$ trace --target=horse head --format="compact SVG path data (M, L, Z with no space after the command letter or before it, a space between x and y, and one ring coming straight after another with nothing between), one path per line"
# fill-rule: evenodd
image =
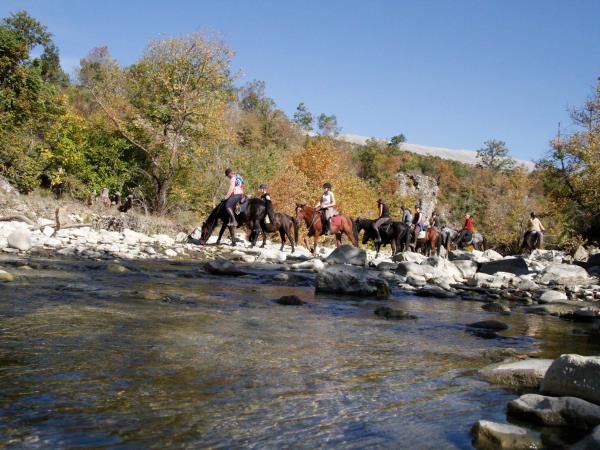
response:
M202 223L201 228L201 235L199 240L202 245L206 244L212 232L211 228L206 221Z

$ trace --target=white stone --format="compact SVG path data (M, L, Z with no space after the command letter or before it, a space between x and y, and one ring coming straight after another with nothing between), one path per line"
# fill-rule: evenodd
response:
M535 358L517 361L503 362L484 367L479 372L483 378L493 383L502 385L518 387L530 387L537 388L542 381L548 369L553 362L553 359L536 359Z
M31 234L28 230L20 229L21 230L16 230L9 234L7 238L8 245L12 248L17 249L23 251L27 251L32 247Z
M45 236L50 237L54 234L55 229L49 226L45 226L42 232Z
M165 255L169 257L173 257L177 256L177 252L172 249L168 248L170 249L166 249L164 253L165 253Z
M144 252L150 255L155 255L157 253L155 249L154 248L150 246L146 246L145 248L144 246Z
M539 298L540 303L547 303L567 301L568 299L567 295L564 292L551 290L546 290L542 292Z
M481 256L481 257L485 258L490 261L492 261L499 260L504 258L501 254L492 249L487 249L489 250L485 250Z

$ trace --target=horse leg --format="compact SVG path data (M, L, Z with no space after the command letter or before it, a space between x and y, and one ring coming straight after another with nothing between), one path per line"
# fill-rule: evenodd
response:
M342 233L340 232L338 232L335 234L336 238L336 247L340 247L338 246L342 245Z
M319 234L315 232L314 237L314 245L312 253L315 255L317 254L318 239L319 235Z
M231 241L231 246L236 246L236 239L235 230L235 226L231 225L233 226L229 226L229 230Z
M290 228L292 227L288 226L286 227L284 227L285 233L286 234L288 238L292 249L291 253L294 253L295 249L295 243L293 238L291 234ZM283 246L282 244L282 248L283 250Z
M221 239L227 226L226 222L223 222L221 228L219 232L218 238L216 242L217 245L220 245Z
M286 243L285 232L281 226L279 230L280 238L281 242L280 251L283 251L284 249L285 241Z

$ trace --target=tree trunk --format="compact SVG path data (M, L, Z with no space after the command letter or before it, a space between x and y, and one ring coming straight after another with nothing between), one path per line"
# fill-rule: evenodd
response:
M160 216L166 212L168 205L168 195L170 187L172 180L172 176L168 175L166 179L156 180L156 189L154 205L155 205L155 210Z

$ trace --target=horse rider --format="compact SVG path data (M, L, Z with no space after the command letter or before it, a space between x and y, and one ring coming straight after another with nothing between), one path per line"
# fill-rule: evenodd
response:
M473 222L470 214L466 212L465 217L465 223L462 229L459 233L455 239L456 244L460 244L469 233L472 237L474 230Z
M235 173L230 167L225 170L225 175L230 179L230 183L228 191L226 195L223 199L225 202L225 208L230 217L229 226L237 227L237 223L234 210L237 204L240 203L243 198L244 193L243 184L243 179L240 175Z
M419 233L421 230L421 224L423 220L423 215L421 211L420 205L416 205L415 208L415 212L413 216L412 221L411 227L413 231L414 235L414 241L413 243L416 248Z
M391 221L389 210L388 206L387 206L380 197L377 201L379 215L378 219L374 222L372 226L376 236L374 242L379 244L381 241L381 236L378 228L386 223Z
M408 207L402 206L401 208L403 212L403 217L402 222L407 225L410 226L412 223L412 215L410 210Z
M268 194L268 189L266 184L260 184L259 188L260 198L262 200L265 202L267 213L267 219L268 223L275 224L275 217L271 199L269 192Z
M529 231L534 237L536 234L539 236L540 244L540 248L543 248L543 232L545 229L539 219L534 212L531 212L529 220Z
M434 210L429 220L429 225L430 227L439 228L439 218L436 210Z
M315 205L316 211L321 211L322 217L323 228L322 233L326 235L329 234L329 220L337 213L335 208L336 204L334 193L330 190L332 189L331 183L327 182L323 184L324 191L319 202Z

